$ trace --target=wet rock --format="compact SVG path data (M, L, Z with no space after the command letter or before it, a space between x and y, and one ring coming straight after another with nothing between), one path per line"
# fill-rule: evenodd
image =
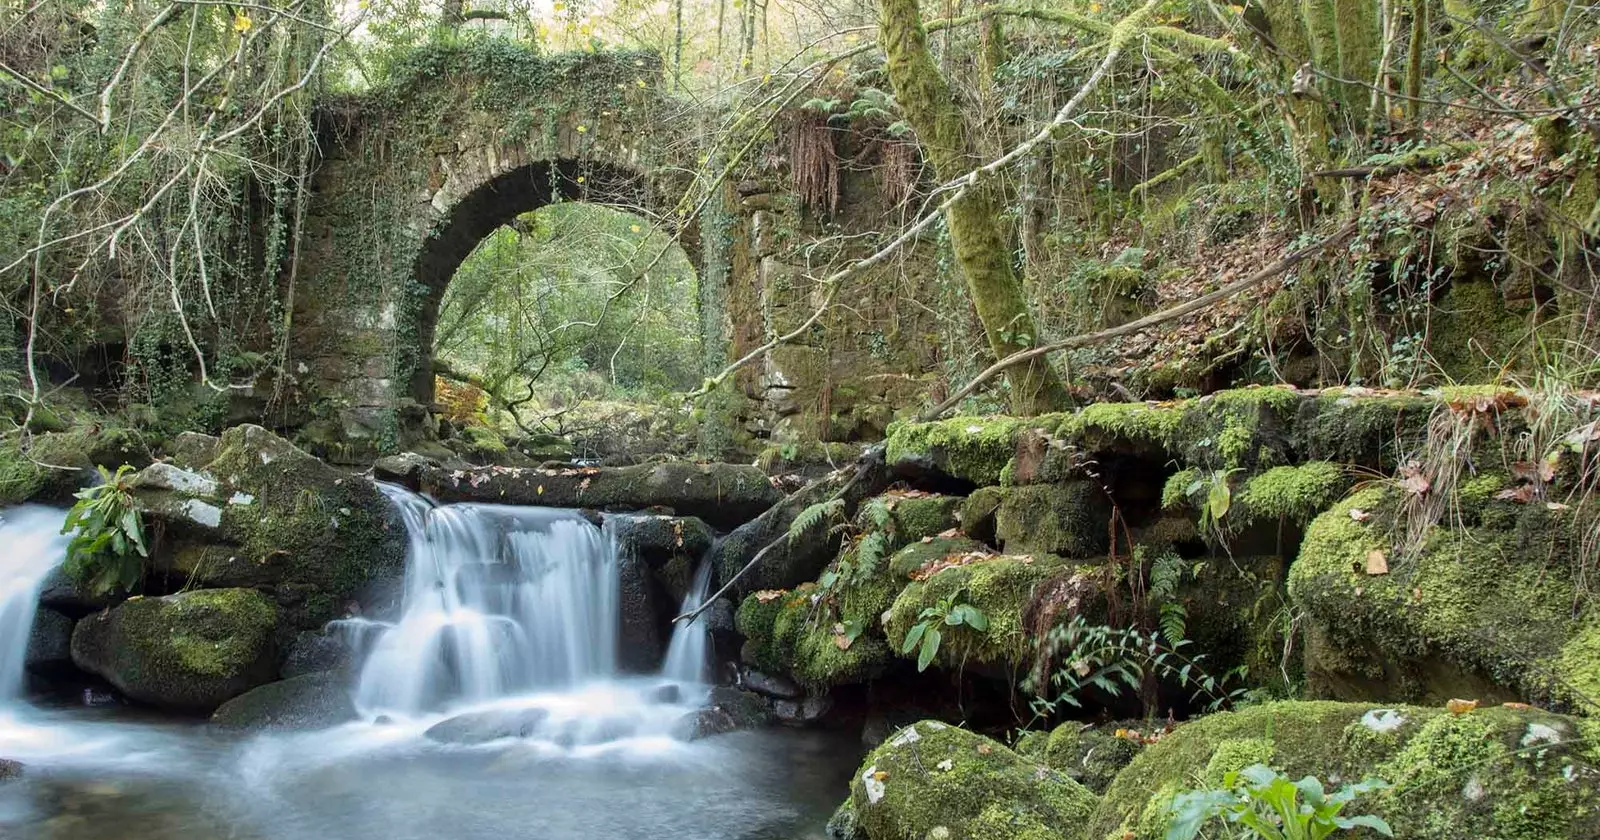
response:
M21 778L24 773L25 765L18 761L5 759L0 759L0 783L2 783Z
M680 515L700 517L711 524L730 528L753 519L781 499L781 494L755 466L746 465L671 462L616 468L481 468L464 470L426 469L422 475L422 488L445 502L475 502L621 510L638 510L655 506L667 506Z
M620 616L618 647L618 664L623 670L638 673L653 672L659 668L664 654L663 626L670 617L657 594L648 570L636 557L624 555L620 558L618 588Z
M212 723L231 729L255 730L264 729L319 729L332 727L358 719L357 712L351 699L346 678L339 674L326 672L306 674L260 686L222 704L212 716Z
M113 596L96 594L87 586L76 581L62 567L57 567L46 576L41 585L39 602L41 607L52 609L72 617L79 617L108 608L121 599Z
M271 680L277 669L272 635L280 614L276 605L257 591L244 589L196 590L169 596L133 598L106 612L79 620L72 637L71 654L79 668L102 677L131 699L174 711L209 713L226 700Z
M740 730L759 728L767 725L772 719L767 700L759 695L730 686L719 686L712 689L707 707L685 715L673 728L672 736L680 740L689 741Z
M850 800L846 799L830 818L826 826L826 836L831 840L869 840L865 832L859 825L854 808Z
M745 669L742 675L741 683L743 687L758 694L783 700L798 700L804 697L805 692L802 687L784 675L771 675L755 669Z
M423 471L431 466L437 466L437 462L413 451L399 454L381 457L374 461L373 466L374 479L401 485L415 491L419 487Z
M682 701L682 687L675 683L668 683L652 689L647 696L648 702L659 704L675 704Z
M55 675L72 670L71 649L71 638L74 621L69 617L52 609L42 608L36 611L25 654L25 666L32 674Z
M425 737L436 742L464 745L474 745L507 738L525 738L537 733L549 717L549 711L541 708L523 709L490 710L459 715L436 724L424 732Z
M352 653L340 637L314 631L302 631L296 637L280 669L281 675L285 680L318 672L343 671L351 665Z
M781 723L792 726L810 726L822 720L833 707L832 695L820 694L806 697L800 700L777 700L772 705L773 716Z

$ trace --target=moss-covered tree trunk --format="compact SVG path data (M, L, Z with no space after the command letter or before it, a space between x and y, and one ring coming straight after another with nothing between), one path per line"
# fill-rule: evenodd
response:
M950 179L967 173L977 162L972 152L970 128L929 51L917 0L880 0L880 36L888 61L888 73L899 104L939 178ZM1028 308L1020 279L1014 271L1001 225L1001 208L994 186L980 183L950 208L947 221L952 246L993 353L1000 359L1038 343L1038 332ZM1043 357L1007 369L1012 411L1026 415L1065 408L1068 401L1063 383Z

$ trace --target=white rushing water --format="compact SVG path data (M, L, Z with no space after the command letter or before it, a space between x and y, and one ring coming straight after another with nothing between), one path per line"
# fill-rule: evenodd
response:
M571 687L616 673L618 578L615 553L599 530L576 512L486 505L435 506L402 488L381 487L401 512L410 536L401 616L395 625L383 627L361 671L356 697L358 707L368 714L411 715L494 700L531 691Z
M24 675L24 666L41 586L46 578L64 559L69 537L60 534L65 515L62 510L38 505L25 505L0 511L0 706L10 705L20 696Z
M688 683L699 683L705 680L710 640L710 633L703 613L691 621L679 622L675 627L663 665L663 674L667 679ZM709 561L701 563L678 614L685 614L702 606L710 588L712 565Z

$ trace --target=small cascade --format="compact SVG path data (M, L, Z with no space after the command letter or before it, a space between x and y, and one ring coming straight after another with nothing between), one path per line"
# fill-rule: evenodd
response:
M401 616L395 624L367 628L377 632L359 678L356 702L365 713L409 716L484 703L537 690L567 689L615 675L618 632L618 572L614 547L595 526L576 512L488 505L435 506L402 488L380 485L403 515L410 539Z
M708 662L709 634L705 614L700 614L692 620L676 624L663 665L663 676L670 680L687 683L700 683L705 681ZM712 562L702 562L681 605L680 615L699 608L704 602L709 591L712 573Z
M60 534L65 515L62 510L38 505L25 505L0 511L0 598L0 707L16 700L21 692L24 675L24 666L40 589L46 577L64 560L70 537Z

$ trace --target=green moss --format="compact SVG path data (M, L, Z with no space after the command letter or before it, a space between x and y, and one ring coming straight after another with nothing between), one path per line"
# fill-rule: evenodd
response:
M1097 793L1103 792L1122 768L1132 761L1142 748L1142 742L1128 737L1119 737L1114 733L1120 728L1138 729L1142 724L1132 723L1091 726L1074 721L1060 725L1050 732L1039 749L1039 757L1050 766Z
M1384 709L1370 704L1284 701L1208 716L1181 726L1141 753L1113 782L1097 810L1087 837L1120 840L1128 830L1139 840L1156 840L1165 829L1164 809L1175 791L1213 781L1221 772L1262 759L1294 779L1310 773L1331 784L1378 776L1394 784L1391 790L1359 799L1356 811L1378 814L1407 840L1456 840L1467 837L1512 840L1588 838L1600 827L1600 772L1595 767L1595 746L1580 739L1582 723L1531 709L1487 709L1455 716L1439 708L1403 707Z
M1357 465L1386 471L1394 468L1402 453L1415 452L1425 438L1429 417L1438 405L1438 400L1417 393L1373 394L1341 388L1329 388L1302 406L1296 424L1298 449L1305 458Z
M1585 625L1573 619L1572 605L1584 603L1572 577L1579 540L1568 512L1498 501L1488 503L1497 516L1483 518L1505 525L1460 528L1432 526L1414 556L1401 556L1391 543L1392 529L1405 527L1397 491L1374 486L1357 492L1312 521L1289 577L1289 596L1304 611L1315 643L1306 663L1312 690L1322 694L1440 702L1453 696L1563 703L1579 702L1569 686L1593 683L1592 671L1568 670L1587 666L1578 644L1568 658L1563 647L1583 633ZM1389 573L1372 575L1364 571L1372 552L1382 553Z
M736 627L747 639L747 650L760 668L773 673L787 673L805 685L818 689L863 682L878 674L891 658L887 644L872 629L877 622L865 623L866 630L844 649L837 640L842 637L835 625L845 618L862 618L872 607L887 602L888 592L885 583L875 582L856 589L836 617L821 600L817 589L809 584L793 592L774 596L770 593L756 593L747 597L736 614Z
M1044 418L1030 420L1004 417L956 417L931 423L895 423L889 429L886 456L890 463L919 463L981 486L998 484L1003 470L1014 454L1017 434L1036 423L1049 422Z
M974 539L984 542L991 542L995 540L996 517L1000 506L1004 498L1004 489L996 487L984 487L976 490L966 498L959 511L959 518L963 532Z
M889 560L888 567L894 578L898 580L908 579L911 574L931 563L949 556L986 551L985 547L973 540L961 538L936 538L912 543L897 551Z
M1165 452L1171 448L1183 418L1184 406L1164 406L1133 402L1129 403L1094 403L1066 417L1057 428L1055 434L1082 449L1094 452L1143 448L1150 451Z
M904 543L916 542L928 537L933 537L956 526L957 522L957 513L964 501L963 497L954 496L901 497L894 500L892 510L896 538Z
M1525 314L1508 311L1500 290L1493 283L1480 281L1453 283L1438 304L1430 325L1428 347L1442 373L1454 382L1477 383L1497 379L1506 367L1515 366L1529 355L1532 324Z
M1078 837L1077 830L1094 810L1095 796L1081 785L982 736L942 723L925 720L898 732L867 757L851 782L851 803L858 822L872 838L945 838L971 840L1067 840Z
M1086 558L1104 554L1108 544L1107 527L1111 514L1110 503L1106 493L1097 481L1079 480L1066 483L1038 484L1005 488L1002 502L997 513L996 536L1008 553L1045 553L1077 558Z
M1179 510L1189 508L1192 503L1189 497L1189 489L1201 476L1201 471L1194 468L1186 468L1170 476L1164 484L1161 499L1161 507L1166 510Z
M1219 742L1201 774L1202 783L1211 787L1221 787L1225 776L1255 764L1271 765L1276 751L1275 743L1270 738L1235 738Z
M1303 524L1338 500L1350 483L1345 471L1338 465L1323 461L1313 461L1297 466L1275 467L1246 481L1237 499L1241 521L1264 520L1281 520Z
M1262 387L1223 391L1186 403L1176 435L1177 447L1184 462L1195 466L1215 469L1231 468L1264 469L1294 460L1292 436L1294 420L1305 397L1293 389L1278 387Z
M1031 649L1023 623L1023 616L1036 585L1061 570L1064 564L1059 558L1038 555L1027 562L1019 558L1002 556L942 570L925 581L910 582L895 598L884 627L886 638L895 646L917 622L922 611L937 606L942 599L951 597L976 606L988 620L988 629L980 632L965 626L941 628L944 637L937 660L948 667L979 664L1012 665L1023 662Z

